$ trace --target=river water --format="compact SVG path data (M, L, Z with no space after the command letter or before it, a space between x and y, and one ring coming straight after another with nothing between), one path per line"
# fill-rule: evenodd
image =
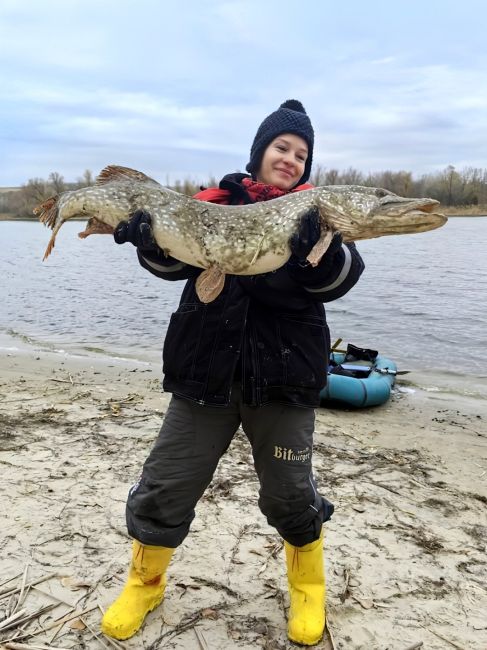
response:
M328 305L327 310L332 339L341 338L358 346L373 348L396 362L400 370L411 370L414 381L431 390L440 385L472 395L487 395L487 217L453 217L439 230L415 235L387 237L357 243L366 265L366 270L356 287L343 298ZM51 232L36 222L0 222L0 334L16 337L29 340L37 346L63 350L67 353L120 356L154 361L158 359L171 313L177 306L183 283L161 281L139 267L132 245L116 246L110 236L94 236L82 242L75 234L83 229L81 222L68 222L59 233L54 251L45 263L41 259ZM7 345L5 336L0 345Z

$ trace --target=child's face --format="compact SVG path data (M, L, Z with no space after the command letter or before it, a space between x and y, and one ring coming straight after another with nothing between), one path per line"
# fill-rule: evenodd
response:
M286 191L292 189L298 182L304 172L306 160L308 155L308 147L306 141L300 137L294 134L282 134L273 140L265 150L259 170L256 176L257 181L274 186Z

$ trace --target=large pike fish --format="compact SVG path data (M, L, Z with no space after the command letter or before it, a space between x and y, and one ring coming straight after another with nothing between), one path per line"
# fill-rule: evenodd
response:
M163 187L156 181L138 171L118 166L108 166L100 173L93 186L73 191L67 191L46 200L34 210L42 222L54 230L43 258L48 257L54 247L56 235L65 221L75 217L85 216L89 219L86 229L78 235L83 238L92 234L113 233L115 227L139 208L151 213L153 235L158 245L166 254L188 264L205 269L198 278L196 288L201 302L210 302L218 296L223 286L225 274L253 275L272 271L282 266L290 256L289 239L298 228L302 215L312 208L318 208L321 220L321 237L307 258L315 266L326 251L335 232L340 231L345 242L393 235L424 232L440 227L446 222L446 217L434 212L439 201L426 198L411 199L398 196L384 189L358 186L325 186L288 194L276 199L243 206L224 206L199 201Z

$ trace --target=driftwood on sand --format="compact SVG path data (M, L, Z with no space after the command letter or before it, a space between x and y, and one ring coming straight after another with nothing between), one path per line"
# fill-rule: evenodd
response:
M448 395L406 393L400 379L393 395L385 406L361 411L318 409L313 463L320 488L337 508L325 531L328 602L328 635L319 648L357 650L365 648L483 650L487 647L486 538L485 508L487 503L485 444L486 406L457 396L454 405ZM125 579L131 548L124 521L125 498L156 436L169 398L160 392L158 365L150 372L131 361L103 367L104 384L88 360L67 362L54 355L41 353L39 359L2 357L6 375L0 377L0 469L4 485L0 566L0 644L70 648L123 647L100 634L101 607L105 608L118 594ZM239 431L198 507L191 533L177 552L168 572L168 585L165 603L149 617L142 636L122 646L155 650L164 644L177 650L206 645L212 650L286 649L287 586L281 540L257 509L258 485L247 440Z

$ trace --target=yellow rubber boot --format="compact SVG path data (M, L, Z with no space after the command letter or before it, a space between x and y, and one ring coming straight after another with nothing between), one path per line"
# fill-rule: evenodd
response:
M173 548L143 545L134 539L132 560L127 581L123 590L119 597L109 608L103 617L101 627L103 633L115 639L122 640L132 637L141 627L147 614L155 608L163 600L166 583L165 573L174 552Z
M319 539L307 545L300 547L296 547L286 542L284 544L285 548L290 599L290 608L288 618L288 638L293 642L305 645L316 645L322 637L325 625L325 601L326 591L323 554L323 531Z

